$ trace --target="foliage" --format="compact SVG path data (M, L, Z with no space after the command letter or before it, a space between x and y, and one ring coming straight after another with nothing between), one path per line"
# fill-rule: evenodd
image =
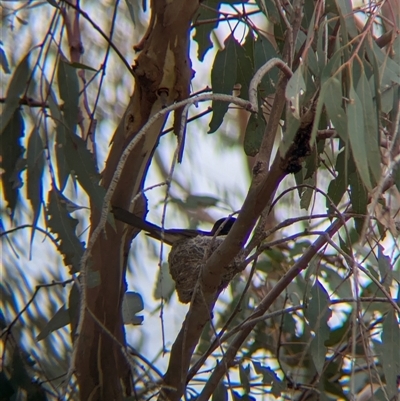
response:
M356 399L362 395L388 401L398 397L400 372L400 281L398 236L399 180L400 46L398 6L395 0L353 7L349 0L302 2L204 0L194 18L192 47L197 44L197 59L191 57L197 73L193 81L194 92L235 95L248 102L252 78L269 59L283 59L293 74L285 81L283 67L276 66L264 74L257 88L258 112L239 110L216 96L202 112L191 114L187 124L183 164L175 165L176 137L165 127L144 179L151 220L167 218L169 226L184 224L178 216L185 216L193 228L213 220L213 216L239 211L244 217L249 209L243 194L257 182L259 163L267 159L271 170L278 164L282 177L273 181L275 196L256 218L262 217L246 245L247 267L221 295L198 341L187 377L186 398L223 400L290 399ZM0 376L1 398L34 400L80 398L75 378L69 376L73 362L74 342L82 311L81 290L97 287L100 277L90 262L82 280L82 258L91 238L87 228L107 203L102 172L114 131L121 128L132 87L131 46L140 41L144 15L135 1L110 6L106 1L97 8L85 1L77 8L64 1L3 7L3 21L11 42L1 43L0 60L4 78L1 118L2 208L1 237L4 254L1 327L4 350ZM135 396L126 399L147 399L159 393L167 362L160 356L173 345L186 311L177 301L161 247L138 237L133 241L128 278L129 288L123 304L127 336L126 356L129 360ZM29 47L13 54L12 34L16 41L29 42ZM97 11L109 17L99 26ZM43 25L32 35L36 18ZM270 131L275 119L280 122L279 130ZM81 17L81 28L71 28ZM109 214L107 223L116 224ZM251 230L256 221L247 221Z

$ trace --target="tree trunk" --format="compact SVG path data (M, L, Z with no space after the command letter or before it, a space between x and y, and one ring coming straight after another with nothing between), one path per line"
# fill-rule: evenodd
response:
M108 224L95 243L89 260L88 273L88 284L85 289L88 309L84 316L82 330L78 335L78 352L76 370L82 400L119 400L132 394L130 365L122 350L125 345L125 333L122 319L121 308L123 296L126 289L125 277L127 260L131 242L137 231L117 221L115 230ZM105 188L109 186L123 151L137 134L149 118L166 106L188 97L192 71L188 52L191 20L198 7L198 1L175 0L169 4L162 0L153 0L152 5L152 15L148 30L142 41L135 49L141 51L133 68L135 79L134 92L124 118L117 129L103 175L102 184ZM165 122L165 117L159 119L147 133L140 139L130 155L125 165L111 203L129 210L140 216L146 213L146 202L143 195L134 205L130 202L143 188L144 181L153 151L157 145L160 132ZM91 203L91 236L99 221L101 212ZM91 277L100 282L94 286Z

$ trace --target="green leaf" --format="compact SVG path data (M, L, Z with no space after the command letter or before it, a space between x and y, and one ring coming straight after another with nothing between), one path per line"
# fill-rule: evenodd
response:
M346 113L343 107L343 101L342 90L340 81L337 78L333 77L327 80L324 85L326 85L326 91L324 91L324 101L327 113L329 118L332 122L336 130L343 141L347 143L348 139L347 124L347 118Z
M10 74L11 72L10 68L9 70L9 65L8 60L6 54L3 49L4 48L0 48L0 64L3 70L6 74Z
M330 331L329 340L328 338L325 342L325 346L329 347L333 347L337 344L341 344L348 340L351 334L350 327L350 319L349 315L346 315L346 317L341 326L339 326L334 329Z
M185 202L185 207L191 209L195 209L199 207L209 207L216 206L220 200L220 199L211 196L201 195L188 195Z
M195 21L196 26L195 30L195 34L193 37L194 41L196 41L198 45L198 57L199 61L204 61L204 58L208 50L212 48L213 44L210 38L211 33L218 25L218 21L219 15L218 11L219 7L215 1L209 1L205 0L202 4L199 9L199 13ZM201 23L203 21L207 21L212 20L214 21L207 24Z
M350 280L345 278L338 274L335 270L328 267L328 266L321 267L326 274L324 278L327 283L329 283L329 288L331 288L334 293L340 298L351 298L353 294Z
M60 95L64 102L63 116L64 116L65 123L70 133L75 133L78 120L79 84L76 69L74 68L67 62L59 60L57 75Z
M337 8L342 18L344 19L346 28L351 38L355 38L358 34L358 31L355 23L354 16L353 6L351 0L335 0Z
M284 158L287 152L293 144L297 133L300 127L300 119L297 118L289 111L286 116L285 126L286 126L285 132L279 147L279 151L282 158Z
M249 84L253 76L254 66L254 38L253 34L250 29L243 46L236 42L237 62L237 83L241 85L240 97L248 101L249 89Z
M224 41L224 49L218 52L215 58L211 73L211 81L213 93L232 94L233 86L235 85L237 77L237 43L232 34ZM208 132L211 133L215 132L220 127L230 104L226 102L213 101L212 103L213 115L209 126L210 128Z
M303 66L301 63L298 68L294 73L290 79L287 85L286 90L286 98L290 103L290 110L293 114L296 119L300 119L300 111L303 104L303 101L306 89L306 84L304 80L303 73Z
M51 231L52 232L57 235L58 249L64 256L64 262L66 266L72 265L72 273L78 272L80 268L80 262L84 249L83 242L79 241L75 232L78 220L71 217L66 208L65 203L65 197L55 189L49 190L47 210L48 214L48 224Z
M336 73L337 69L342 65L342 59L343 53L341 48L334 53L334 54L323 69L321 75L321 83L323 84ZM338 41L339 39L339 35L337 39ZM336 76L337 79L340 76Z
M328 323L332 313L330 307L330 301L328 293L318 280L317 280L311 290L311 299L305 311L305 316L308 320L310 329L315 333L315 335L311 342L310 347L311 356L312 356L315 367L318 373L321 374L324 365L326 353L325 341L329 338L330 330Z
M243 367L243 366L241 363L239 366L239 373L240 381L244 390L245 393L248 394L250 393L250 364L247 365L247 367Z
M362 106L365 132L364 136L367 152L367 156L371 173L375 183L378 183L381 177L381 169L380 164L381 156L379 144L378 113L373 101L373 94L368 81L364 73L362 73L359 79L356 91L362 103Z
M364 114L361 100L360 100L352 85L349 91L349 96L350 98L348 103L346 112L348 121L348 130L351 148L357 170L363 182L368 189L372 191L372 186L369 173L368 162L368 158L364 134L365 130L364 119Z
M358 174L355 172L349 175L350 193L350 198L354 214L355 213L360 214L366 216L367 212L368 198L368 193L365 188L365 187ZM354 219L357 232L361 234L365 218L360 218L358 217Z
M12 77L6 93L5 100L2 113L0 117L0 134L2 133L14 115L16 110L19 106L20 96L26 91L27 87L27 81L30 75L29 58L30 53L28 53L16 68Z
M68 310L66 308L64 304L55 314L41 331L37 337L36 336L36 341L40 341L44 339L53 332L69 324L70 323L70 319Z
M398 320L394 311L392 309L387 315L383 324L382 337L382 357L381 361L386 381L386 388L389 400L398 395L398 385L397 383L400 372L400 328Z
M169 270L168 263L163 263L161 267L158 271L158 276L156 280L156 286L153 295L156 300L163 299L168 302L171 298L174 292L175 288L175 283L171 275Z
M251 156L256 156L259 151L261 145L265 130L266 125L265 121L261 112L257 114L251 114L248 122L244 139L244 144L243 144L246 155Z
M94 158L91 152L86 147L86 142L75 134L69 134L66 138L66 142L64 150L65 154L70 170L73 170L80 184L88 195L90 199L98 209L100 211L103 205L103 201L105 194L105 189L99 185L100 178Z
M125 292L122 305L122 312L123 320L124 324L141 325L144 319L143 316L137 316L137 313L144 309L144 305L142 296L136 292Z
M74 63L69 63L70 66L77 69L82 69L91 71L96 72L98 71L94 68L89 66L82 63L76 62L72 62Z
M253 361L253 365L256 373L263 376L262 380L264 384L271 385L271 393L277 398L281 396L282 391L284 391L285 387L283 383L272 369L268 367L262 365L258 362Z
M301 195L300 205L301 209L309 210L307 209L309 208L312 198L313 200L314 191L312 188L305 188ZM312 186L315 186L315 176L309 178L304 181L304 185L305 184Z
M269 60L273 58L278 57L277 53L274 47L270 41L266 38L263 35L259 34L254 47L254 58L255 70L257 70L262 66ZM263 78L259 88L262 97L266 97L276 91L276 85L278 81L279 77L279 70L276 68L274 68L266 74Z
M55 145L55 151L57 168L56 170L58 178L60 191L62 192L64 189L70 174L70 168L67 162L65 151L66 138L68 134L66 124L65 126L64 118L58 105L53 90L49 86L49 93L48 102L52 118L56 126Z
M25 150L21 144L21 140L25 133L24 121L21 114L20 110L16 109L14 113L5 128L1 137L0 156L1 154L1 167L3 171L3 174L1 174L4 196L7 202L7 207L11 209L11 215L13 217L18 197L19 189L22 185L22 180L20 175L25 166L25 161L22 157Z
M390 294L390 289L392 282L393 277L392 275L392 271L393 269L390 262L390 258L384 254L384 250L382 246L378 243L378 266L380 275L380 279L381 285L382 283L384 287Z
M44 168L44 147L39 132L35 126L29 137L27 151L27 197L30 201L32 206L33 212L31 243L32 244L36 225L40 214L41 205L43 202L43 187L42 180Z
M310 139L310 143L311 147L313 147L316 140L317 131L318 131L324 104L324 99L327 94L329 89L326 84L322 85L320 94L315 112L315 116L312 130Z
M140 2L135 0L125 0L131 19L134 25L136 25L141 22L140 21L139 16L141 11Z
M394 83L400 84L400 66L395 61L388 57L388 55L383 50L379 48L375 41L372 41L373 45L373 52L379 65L379 69L380 73L379 75L381 79L380 84L381 82L381 91L383 91L389 87Z
M268 20L274 24L278 24L280 20L280 15L276 6L275 2L272 0L256 0L256 2L263 13L267 16Z

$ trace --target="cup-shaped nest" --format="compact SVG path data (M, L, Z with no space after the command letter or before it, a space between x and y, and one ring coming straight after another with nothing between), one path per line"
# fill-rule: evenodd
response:
M173 245L168 258L170 273L175 282L179 300L183 303L190 303L195 286L200 274L200 270L205 262L205 254L208 257L216 250L223 241L225 236L212 237L204 236L199 236L183 240ZM242 270L242 263L244 259L244 255L241 251L236 257L224 270L221 282L218 287L218 294L226 287L236 274Z

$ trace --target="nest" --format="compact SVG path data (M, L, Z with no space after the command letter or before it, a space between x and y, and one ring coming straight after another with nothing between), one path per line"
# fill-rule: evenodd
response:
M205 263L205 256L208 257L220 246L226 236L220 236L215 238L204 236L197 236L197 237L186 239L174 244L168 258L170 272L172 277L175 282L179 300L183 303L190 303L193 292L200 274L200 270ZM241 265L244 259L244 255L241 251L237 257L226 267L222 277L221 283L219 284L217 293L221 292L226 287L236 274L242 270Z

